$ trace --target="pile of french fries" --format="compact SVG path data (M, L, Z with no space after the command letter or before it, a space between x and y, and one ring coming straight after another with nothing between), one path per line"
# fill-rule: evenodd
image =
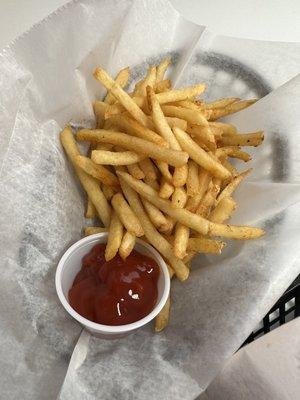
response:
M164 77L171 60L166 59L156 66L149 68L146 76L136 84L132 94L124 90L129 78L129 68L122 69L114 80L103 68L95 68L94 77L108 90L104 101L95 101L96 129L82 129L74 133L69 125L61 133L61 142L87 195L87 218L98 217L105 227L91 226L85 228L86 235L108 230L108 240L105 253L106 260L110 260L118 253L125 260L135 246L136 238L141 237L157 249L167 263L171 277L175 276L182 281L188 278L192 258L199 253L209 253L220 254L226 243L216 238L247 239L257 238L265 234L261 228L223 224L230 218L237 205L232 196L233 192L250 171L238 172L230 160L237 159L247 162L251 159L250 155L241 149L242 146L259 146L264 138L263 132L239 133L232 124L215 121L222 117L237 112L253 104L256 100L241 101L237 98L223 98L208 104L198 98L205 90L204 83L181 89L173 89L170 80ZM156 319L155 330L160 331L167 326L169 318L170 298ZM81 155L76 141L90 142L89 155Z

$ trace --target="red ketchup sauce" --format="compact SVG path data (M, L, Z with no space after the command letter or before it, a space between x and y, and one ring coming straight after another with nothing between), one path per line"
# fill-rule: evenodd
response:
M69 301L72 308L82 316L94 322L107 325L121 325L131 323L139 320L149 314L153 309L156 303L158 293L157 288L157 284L159 276L159 267L155 261L151 258L134 251L129 255L124 262L119 255L107 262L105 260L105 244L97 244L82 258L82 267L76 276L69 292Z

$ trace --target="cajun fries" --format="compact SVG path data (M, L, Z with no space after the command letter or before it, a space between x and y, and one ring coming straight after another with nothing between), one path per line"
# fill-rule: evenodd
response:
M218 118L237 112L253 104L256 100L244 100L229 97L207 102L196 98L205 91L205 84L199 83L193 86L179 89L172 87L171 80L164 77L171 60L166 59L156 66L149 66L146 76L136 84L132 93L125 92L124 88L130 79L130 72L128 67L121 70L114 79L102 68L95 68L94 77L108 90L105 99L94 103L95 129L82 129L74 133L69 125L61 132L61 142L87 195L86 218L99 218L105 227L93 226L84 228L85 235L108 231L108 238L105 254L106 260L111 260L118 252L124 261L134 248L137 236L143 238L160 252L168 264L170 275L182 281L188 278L190 264L194 256L199 253L220 254L226 244L220 238L243 239L256 239L264 234L263 229L246 226L235 226L226 224L238 205L232 197L235 190L252 170L238 172L235 164L231 164L231 159L250 161L252 157L240 147L261 145L264 138L264 132L240 133L232 124L218 121ZM156 319L155 329L158 333L168 325L171 302L170 298ZM91 143L89 156L80 153L76 140Z

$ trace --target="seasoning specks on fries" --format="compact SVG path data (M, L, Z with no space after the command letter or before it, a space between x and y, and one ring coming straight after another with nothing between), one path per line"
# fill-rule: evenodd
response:
M204 82L185 88L173 88L170 80L164 77L171 60L166 59L156 66L150 66L145 78L136 83L133 93L129 93L124 90L130 76L129 68L122 69L114 79L101 68L96 68L94 76L108 91L103 101L95 101L94 108L96 122L95 129L83 129L74 134L68 125L61 133L61 142L87 195L88 203L86 216L92 218L96 214L105 228L94 226L84 228L86 236L107 229L109 233L105 256L108 261L118 253L125 260L134 247L137 237L141 237L157 249L168 264L170 276L175 276L182 281L188 278L191 259L198 253L211 253L220 254L226 244L221 238L244 239L258 238L265 233L261 228L228 225L227 221L238 206L232 197L235 189L251 171L251 168L239 173L230 161L231 157L247 163L252 157L240 147L261 145L264 138L263 132L241 133L231 124L218 121L219 118L239 111L253 104L256 100L242 100L238 98L224 98L208 103L198 98L205 90ZM168 323L171 302L170 298L156 320L155 331L162 331ZM91 156L81 155L75 139L91 143Z

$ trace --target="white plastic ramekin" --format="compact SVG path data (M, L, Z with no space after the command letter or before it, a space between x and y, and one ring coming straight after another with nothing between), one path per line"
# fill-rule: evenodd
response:
M154 259L160 267L160 273L158 283L158 296L156 304L153 310L145 317L133 323L116 326L111 326L99 324L91 321L83 317L74 310L70 305L68 301L68 293L73 283L75 277L81 268L81 263L83 256L87 254L96 243L106 243L108 234L109 233L105 232L88 236L80 240L71 246L64 254L58 264L55 278L56 290L61 303L68 313L94 335L106 338L115 338L124 336L145 325L156 317L165 304L169 295L170 287L170 279L167 266L160 254L150 245L139 239L136 240L135 250Z

